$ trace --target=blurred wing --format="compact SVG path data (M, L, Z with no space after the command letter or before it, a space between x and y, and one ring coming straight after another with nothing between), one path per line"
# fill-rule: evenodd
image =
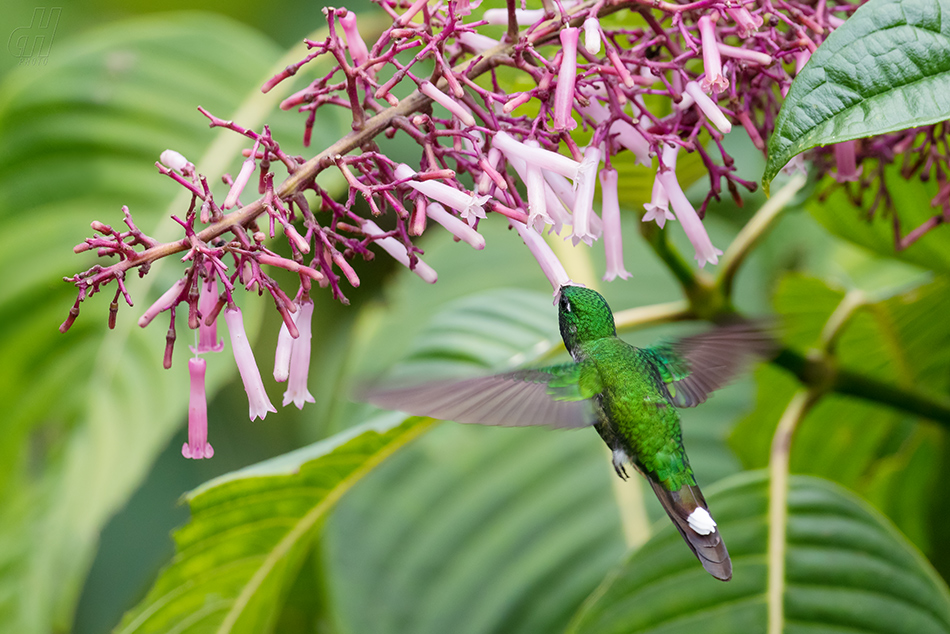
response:
M777 348L774 340L761 322L743 321L717 328L705 333L684 338L678 341L642 350L656 366L674 405L678 407L693 407L704 402L710 393L724 386L745 369L757 358L767 358Z
M559 428L578 428L595 424L596 418L590 398L602 391L599 376L592 364L570 364L518 371L503 374L464 380L438 381L411 387L372 389L362 395L365 400L383 408L469 424L509 426L547 426Z

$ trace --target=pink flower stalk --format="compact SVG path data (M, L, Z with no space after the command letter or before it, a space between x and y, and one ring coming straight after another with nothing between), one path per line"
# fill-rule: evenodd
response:
M400 241L390 236L381 239L375 240L375 244L377 244L399 263L409 268L410 261L406 247ZM415 274L428 283L436 283L438 275L433 269L420 259L417 259L415 267L411 269ZM361 226L362 229L365 234L372 237L382 235L385 233L380 227L370 220L363 220Z
M624 268L621 223L618 190L618 172L613 169L602 169L600 173L602 200L603 238L606 257L606 270L603 281L612 281L618 276L625 280L632 275Z
M698 19L698 28L700 32L705 76L702 82L702 89L708 93L718 93L726 90L730 84L722 74L722 64L715 31L715 21L707 14Z
M184 443L182 449L182 454L185 458L196 459L211 458L214 454L213 448L207 441L207 406L205 386L206 362L204 358L190 358L188 364L190 379L190 389L188 419L188 442Z
M574 129L577 125L572 116L577 66L577 47L579 36L579 30L574 27L568 27L561 30L559 35L562 46L562 58L559 68L553 108L553 129L561 131Z
M586 148L576 181L576 196L573 211L573 222L572 241L575 246L582 241L589 246L598 238L591 229L591 218L594 214L593 205L597 176L601 155L601 149L592 145Z
M513 225L532 254L538 262L543 272L556 292L561 286L572 283L563 266L551 248L540 234L523 224L514 221Z
M718 265L718 257L723 252L713 246L702 222L682 190L679 184L674 170L668 169L657 174L657 178L661 183L665 190L673 207L676 216L695 250L695 257L702 269L708 261Z
M466 218L471 214L481 218L486 217L483 206L491 197L487 195L479 195L459 190L434 180L424 181L407 180L405 184L430 198L458 211ZM406 164L399 164L394 171L397 180L410 179L417 174Z
M644 204L646 212L641 220L644 222L655 221L660 228L663 229L667 220L676 220L675 216L669 211L668 202L668 197L664 188L659 179L655 179L650 203Z
M463 221L446 211L443 206L438 203L433 202L428 204L426 208L426 215L433 220L441 225L456 237L465 242L477 250L482 250L485 246L485 240L483 236Z
M355 66L361 66L367 62L369 58L368 50L366 45L358 30L357 23L357 18L355 12L349 11L346 16L340 18L340 23L345 33L347 46Z
M209 273L202 285L199 300L198 309L201 316L198 331L198 346L193 351L197 353L220 352L224 346L223 338L219 339L217 335L217 320L210 325L206 325L206 317L213 312L218 302L217 281L209 272L213 268L209 265L206 269Z
M231 343L231 348L249 400L249 412L250 420L254 420L258 417L263 420L268 412L277 412L268 397L263 385L260 373L252 352L244 327L242 314L239 308L226 308L224 312L225 321L227 326Z
M160 313L171 308L181 294L185 284L184 279L180 279L171 287L157 300L148 308L138 321L138 325L143 328L145 327Z
M175 170L181 173L191 164L183 155L176 151L169 149L165 149L160 156L160 162L167 168Z
M234 181L228 193L223 206L224 210L234 207L248 182L251 175L255 169L256 165L254 158L249 156L243 163L240 171L237 177Z
M580 167L580 163L560 154L538 147L533 148L516 140L505 132L499 131L493 138L493 146L498 148L510 159L514 157L536 166L544 170L548 170L574 180Z
M423 81L420 86L420 92L441 105L454 115L466 126L476 126L476 121L470 112L459 104L458 102L440 90L429 81Z
M298 304L295 321L300 335L293 342L290 363L290 373L287 389L283 396L282 406L285 406L292 402L301 410L306 402L315 403L314 397L310 393L307 386L310 363L311 347L311 324L314 305L310 300Z
M834 145L837 170L833 177L840 183L847 182L855 182L859 180L863 171L863 167L859 169L856 163L856 141L853 140L840 143Z
M765 53L727 45L720 42L717 46L719 53L724 56L739 59L763 66L767 66L771 65L773 58L769 55Z
M586 19L583 25L585 37L585 48L591 55L597 55L600 53L602 44L601 37L600 26L598 18L592 15Z
M715 127L719 129L723 134L730 132L732 128L731 124L713 100L709 98L695 81L691 81L686 84L684 92L688 95Z
M725 8L726 12L739 27L738 34L740 38L747 38L754 34L763 24L763 20L760 16L751 14L748 10L742 7L736 8Z

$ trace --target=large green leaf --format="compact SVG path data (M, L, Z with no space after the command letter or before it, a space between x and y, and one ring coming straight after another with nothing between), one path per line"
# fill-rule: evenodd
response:
M106 331L107 293L86 303L79 321L66 336L56 331L76 294L60 277L91 266L94 254L74 255L70 248L88 234L91 219L121 226L121 205L128 204L142 230L162 240L176 236L169 213L183 213L188 201L177 196L181 189L155 172L154 161L169 146L185 154L212 178L239 165L244 140L231 133L212 132L195 108L199 105L255 128L280 100L280 94L259 95L259 87L281 55L279 49L256 32L222 17L191 13L133 20L104 26L75 39L58 41L48 65L17 69L6 78L0 90L0 214L14 230L3 237L0 260L17 273L0 292L0 397L6 405L0 425L0 591L0 629L25 633L67 629L103 523L127 499L182 418L188 395L180 342L175 368L167 373L160 368L165 330L160 323L143 331L134 324L139 313L179 276L178 268L156 265L146 280L127 280L137 306L120 310L117 329ZM223 354L209 363L209 391L215 391L234 367ZM253 332L259 322L259 303L249 308L246 325ZM319 128L327 135L340 127L332 123Z
M311 446L211 481L188 495L192 516L191 522L176 533L177 554L142 602L124 618L118 632L264 632L273 627L284 599L292 585L326 515L343 494L384 459L436 423L432 420L389 415Z
M923 557L888 520L843 488L813 477L793 476L789 485L783 584L784 619L780 631L791 633L818 632L935 633L950 632L950 593ZM609 577L578 614L568 632L607 634L702 632L710 633L766 632L768 482L763 471L735 476L707 496L734 562L734 578L728 583L717 582L704 572L672 526L666 526Z
M938 495L937 467L940 459L933 449L942 442L943 430L918 424L911 418L895 410L855 399L831 394L822 399L797 428L791 455L791 471L828 477L860 493L891 518L923 551L935 546L929 537L933 495ZM874 303L857 314L846 328L836 349L842 367L894 384L939 395L947 393L950 368L950 328L935 316L950 310L946 280L940 280ZM757 370L758 396L756 408L734 428L731 444L748 469L768 465L772 436L777 422L788 401L799 386L794 378L772 366ZM790 276L784 280L776 296L776 308L783 317L785 343L802 352L817 344L823 326L845 294L829 288L818 279Z
M795 80L786 98L768 145L768 161L762 183L767 192L771 180L792 157L810 148L934 123L950 118L950 24L943 18L950 9L948 0L869 0L825 40Z

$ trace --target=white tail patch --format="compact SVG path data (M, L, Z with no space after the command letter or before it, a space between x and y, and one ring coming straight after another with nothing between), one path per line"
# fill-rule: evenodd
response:
M715 531L717 525L707 510L701 507L697 507L687 518L688 524L692 530L701 535L708 535Z

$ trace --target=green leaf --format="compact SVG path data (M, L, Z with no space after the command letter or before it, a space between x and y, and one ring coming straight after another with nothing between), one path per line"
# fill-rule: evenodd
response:
M120 227L122 205L127 203L141 229L162 240L177 235L168 213L183 213L188 201L178 196L182 188L158 174L153 164L166 147L182 152L213 178L240 165L239 150L247 143L235 134L210 131L198 105L249 127L260 127L264 115L274 110L281 92L261 96L258 90L282 52L258 33L226 18L192 12L116 22L71 40L58 41L48 65L16 69L0 85L0 214L14 230L3 236L0 263L17 272L0 291L0 397L7 404L0 425L0 499L5 510L0 516L0 629L25 633L68 629L81 584L94 554L100 528L136 487L181 420L188 399L181 327L174 369L161 370L165 330L160 322L143 331L135 325L136 318L179 274L179 268L156 265L145 280L127 279L136 308L121 307L115 331L105 330L109 291L83 304L83 315L66 336L57 331L77 293L60 278L94 264L94 254L74 255L71 248L89 234L93 218ZM225 353L209 363L208 388L213 393L234 370ZM259 323L260 304L248 310L245 324L252 333ZM329 135L339 126L330 124L316 127ZM300 136L298 120L292 136Z
M875 632L879 634L913 632L950 632L950 593L921 554L882 516L851 493L827 481L805 476L792 476L789 487L783 586L784 619L780 632ZM766 631L768 479L764 471L732 477L706 496L734 562L734 579L724 584L706 575L673 526L665 526L601 585L574 619L568 632L607 634L702 632L710 634Z
M898 411L856 399L831 394L822 399L796 429L790 464L792 472L812 474L834 480L863 495L889 517L925 552L938 545L929 538L933 498L941 485L936 475L940 457L926 448L943 443L944 431L917 423ZM835 350L842 367L897 385L932 394L945 393L950 386L950 330L944 321L933 317L950 309L948 281L942 279L872 304L856 314L844 332ZM763 467L769 462L771 439L780 416L799 383L781 369L766 365L757 371L758 395L756 408L733 429L731 444L747 469ZM784 343L803 352L816 345L823 326L845 295L815 279L789 275L783 281L775 297L776 308L783 319Z
M768 146L768 160L763 178L765 192L776 174L792 157L810 148L935 123L950 118L950 24L943 18L950 9L948 0L871 0L859 8L844 24L829 35L794 81L781 110Z
M433 420L390 415L306 448L214 480L187 495L193 519L175 534L177 554L171 565L165 569L144 600L125 617L117 632L264 632L273 627L283 600L294 582L319 526L342 495L388 456L437 423Z

